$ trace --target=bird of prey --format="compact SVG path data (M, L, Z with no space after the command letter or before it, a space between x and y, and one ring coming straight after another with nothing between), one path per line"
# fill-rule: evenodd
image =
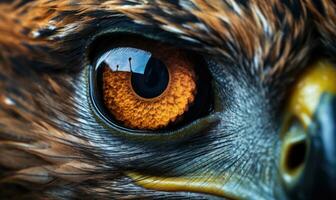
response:
M290 199L336 199L336 2L332 0L46 0L1 0L0 5L0 199Z

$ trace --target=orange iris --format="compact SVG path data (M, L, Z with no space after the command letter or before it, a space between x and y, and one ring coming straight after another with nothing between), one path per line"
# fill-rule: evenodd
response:
M150 47L145 49L153 53L153 56L162 61L167 68L169 78L167 86L161 94L152 98L144 98L136 93L132 85L132 73L130 72L112 70L109 66L105 66L102 71L103 93L103 100L106 107L118 121L122 122L126 127L141 129L149 129L153 130L167 127L171 123L178 122L194 101L196 93L196 76L191 62L182 51L175 49L167 48L155 44Z

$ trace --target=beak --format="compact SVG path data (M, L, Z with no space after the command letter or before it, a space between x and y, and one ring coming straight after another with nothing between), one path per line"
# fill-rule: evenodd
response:
M301 173L295 182L287 188L287 194L292 199L319 199L323 196L329 199L336 199L336 96L325 94L322 97L312 122L308 129L306 140L306 157Z
M285 126L287 130L283 132L282 139L282 145L280 163L280 178L282 185L282 192L286 196L283 198L296 199L320 199L324 197L328 199L336 199L336 91L336 68L325 63L318 63L316 68L304 75L304 81L299 81L300 87L294 88L294 93L291 97L292 106L289 106L289 113L295 116L293 120L285 120L287 124L291 124ZM310 88L318 88L315 92L307 94L307 91L314 91ZM320 99L315 103L308 98ZM326 67L330 70L326 74ZM314 106L309 105L314 104Z

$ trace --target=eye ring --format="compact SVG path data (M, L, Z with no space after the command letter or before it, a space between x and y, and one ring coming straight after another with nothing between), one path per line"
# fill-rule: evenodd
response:
M196 118L184 125L179 127L170 129L148 130L135 129L124 126L114 121L111 117L110 113L107 112L102 103L102 98L99 94L101 91L101 81L97 80L102 78L96 69L96 65L92 61L88 68L88 81L89 102L91 110L95 117L98 123L100 124L110 131L112 135L129 139L156 141L162 141L164 142L174 140L182 140L198 133L219 121L219 114L214 110L209 108L209 114ZM198 73L202 74L203 70L197 69ZM199 60L198 57L192 56L192 58L198 58L194 61ZM209 88L210 89L205 90L209 92L213 90ZM169 82L171 82L171 76L169 76ZM129 79L128 83L130 86L131 82ZM213 95L203 95L209 97ZM166 88L164 94L168 89ZM134 90L132 93L136 93ZM209 100L210 103L213 100ZM160 98L161 95L157 96ZM212 81L207 81L210 83ZM97 52L94 53L97 55ZM161 139L165 139L164 141Z

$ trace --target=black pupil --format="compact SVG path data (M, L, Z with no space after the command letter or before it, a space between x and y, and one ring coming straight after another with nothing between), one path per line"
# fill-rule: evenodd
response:
M131 82L134 91L140 96L144 98L152 98L156 97L160 95L164 92L167 87L169 80L169 74L167 68L163 62L155 58L151 57L146 64L144 74L136 73L132 73ZM131 58L130 61L131 63Z

